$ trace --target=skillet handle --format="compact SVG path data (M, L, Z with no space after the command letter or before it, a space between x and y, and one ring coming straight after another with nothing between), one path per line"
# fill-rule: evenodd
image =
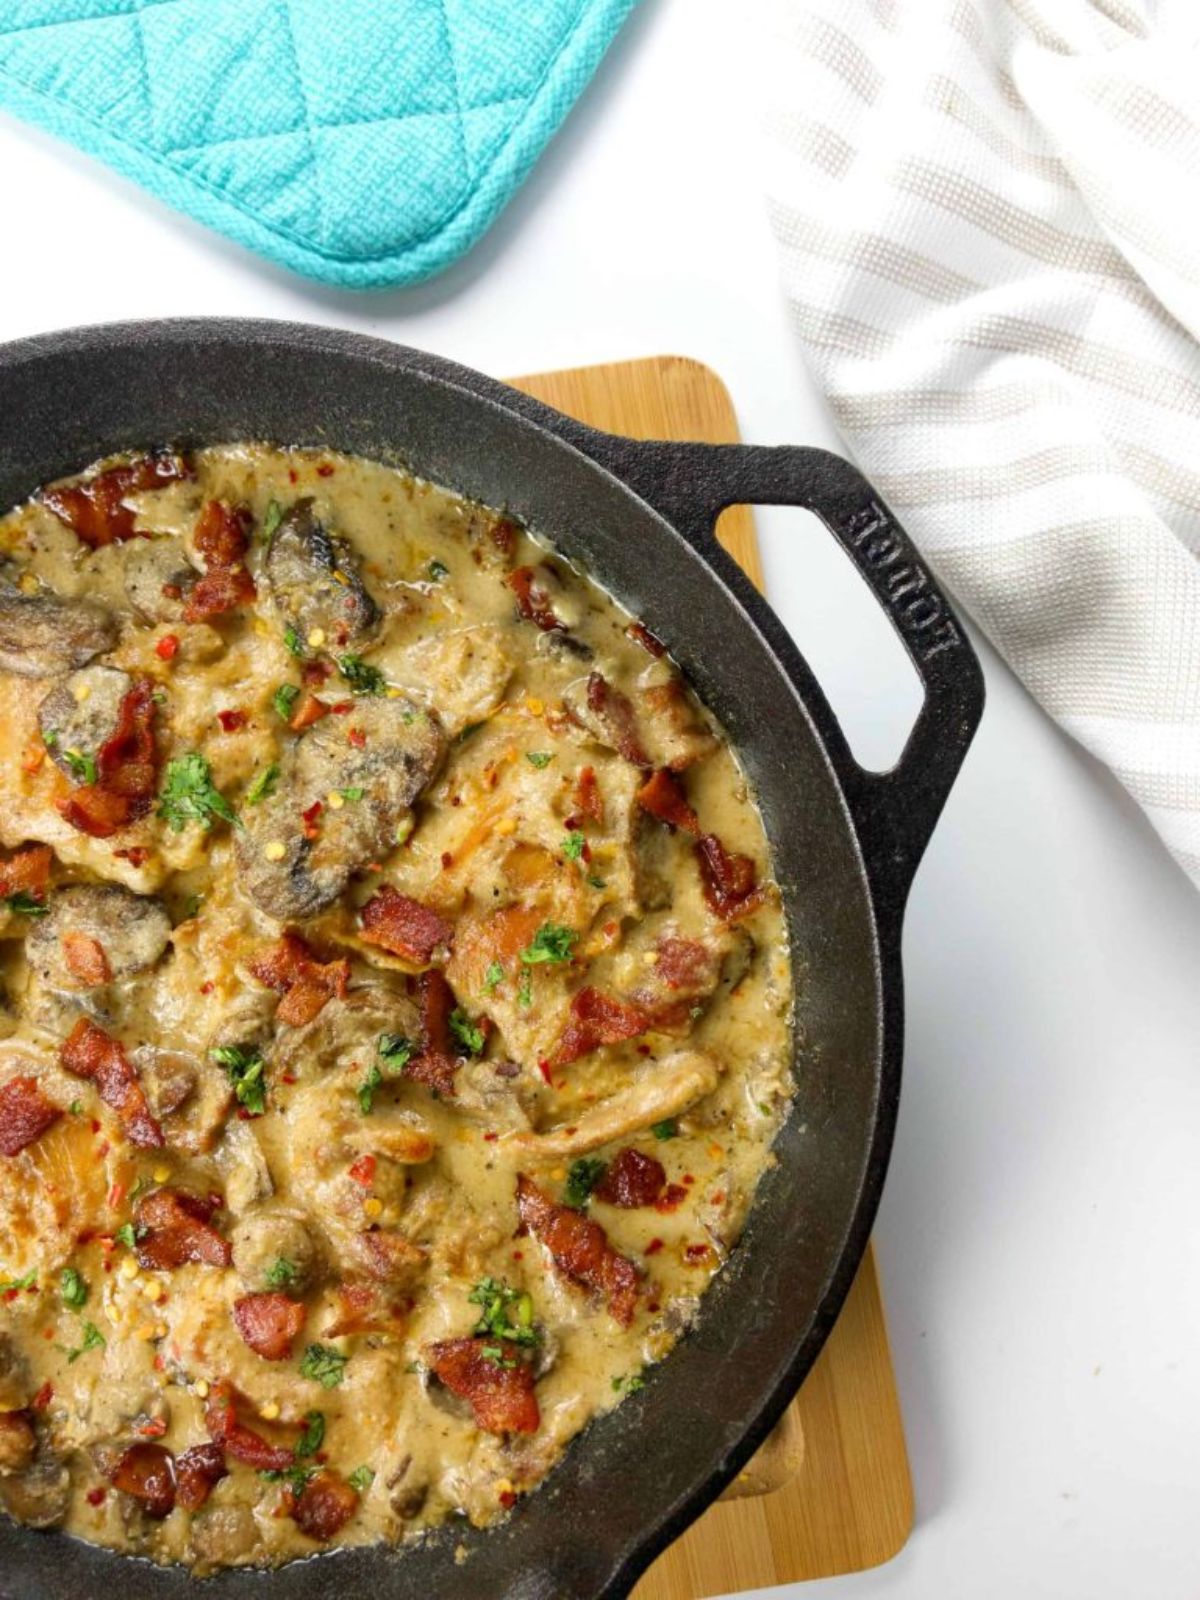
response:
M980 720L984 701L983 679L977 656L944 594L900 526L855 466L819 448L681 444L605 438L599 451L591 437L585 446L695 543L711 552L716 518L726 507L742 504L793 505L813 511L833 533L879 601L913 661L925 691L923 706L896 766L883 774L860 768L839 733L841 775L874 880L889 885L901 905Z

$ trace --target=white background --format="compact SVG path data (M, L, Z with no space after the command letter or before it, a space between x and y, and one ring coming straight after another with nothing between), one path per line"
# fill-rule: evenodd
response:
M1144 1596L1159 1600L1200 1595L1200 1162L1200 900L1115 783L1050 724L986 648L989 713L914 889L905 940L909 1010L906 1090L877 1237L915 1482L918 1522L906 1551L879 1571L795 1588L809 1600ZM787 326L756 174L757 107L746 8L707 0L647 0L526 188L472 258L425 287L363 298L307 286L218 240L53 142L0 118L0 339L92 321L177 314L265 315L335 323L427 347L499 375L666 351L707 360L728 380L749 440L836 443ZM868 759L894 754L917 695L891 640L818 528L779 512L761 519L770 592Z

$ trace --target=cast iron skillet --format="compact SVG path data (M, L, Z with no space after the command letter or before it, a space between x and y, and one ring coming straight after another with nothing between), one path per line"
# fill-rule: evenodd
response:
M590 571L663 639L737 745L760 798L788 917L800 1003L796 1047L798 1094L742 1243L706 1300L696 1329L636 1396L590 1428L547 1482L501 1527L485 1534L453 1527L412 1552L371 1549L325 1554L275 1573L223 1572L204 1585L209 1600L339 1600L350 1597L527 1600L618 1600L650 1562L721 1490L765 1436L820 1351L864 1251L887 1165L898 1099L902 1039L901 918L911 879L982 713L983 687L977 660L946 600L888 511L852 466L822 450L635 442L594 432L487 378L420 352L327 329L267 322L183 321L87 328L0 348L0 508L107 453L134 446L257 439L325 446L405 466L470 496L508 507ZM897 768L880 776L857 767L823 694L778 620L714 540L713 523L721 508L740 502L794 504L813 509L843 546L895 625L924 682L925 704ZM32 1534L0 1518L0 1592L9 1600L91 1600L115 1586L134 1585L141 1600L176 1600L195 1592L184 1569L126 1568L122 1558L60 1536Z

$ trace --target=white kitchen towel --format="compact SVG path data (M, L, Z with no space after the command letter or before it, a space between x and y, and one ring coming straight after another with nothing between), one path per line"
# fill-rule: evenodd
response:
M1200 886L1200 32L1200 0L765 0L769 39L761 60L769 81L768 194L796 331L851 450L936 568L1051 715L1118 774L1193 880Z

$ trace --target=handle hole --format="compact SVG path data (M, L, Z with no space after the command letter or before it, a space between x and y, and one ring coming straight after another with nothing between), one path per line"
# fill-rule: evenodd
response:
M802 651L836 714L855 759L867 770L884 772L896 764L923 703L924 693L918 673L883 610L836 539L813 513L796 507L760 507L755 511L769 600ZM722 542L737 537L738 519L750 516L749 507L727 509L716 526Z

